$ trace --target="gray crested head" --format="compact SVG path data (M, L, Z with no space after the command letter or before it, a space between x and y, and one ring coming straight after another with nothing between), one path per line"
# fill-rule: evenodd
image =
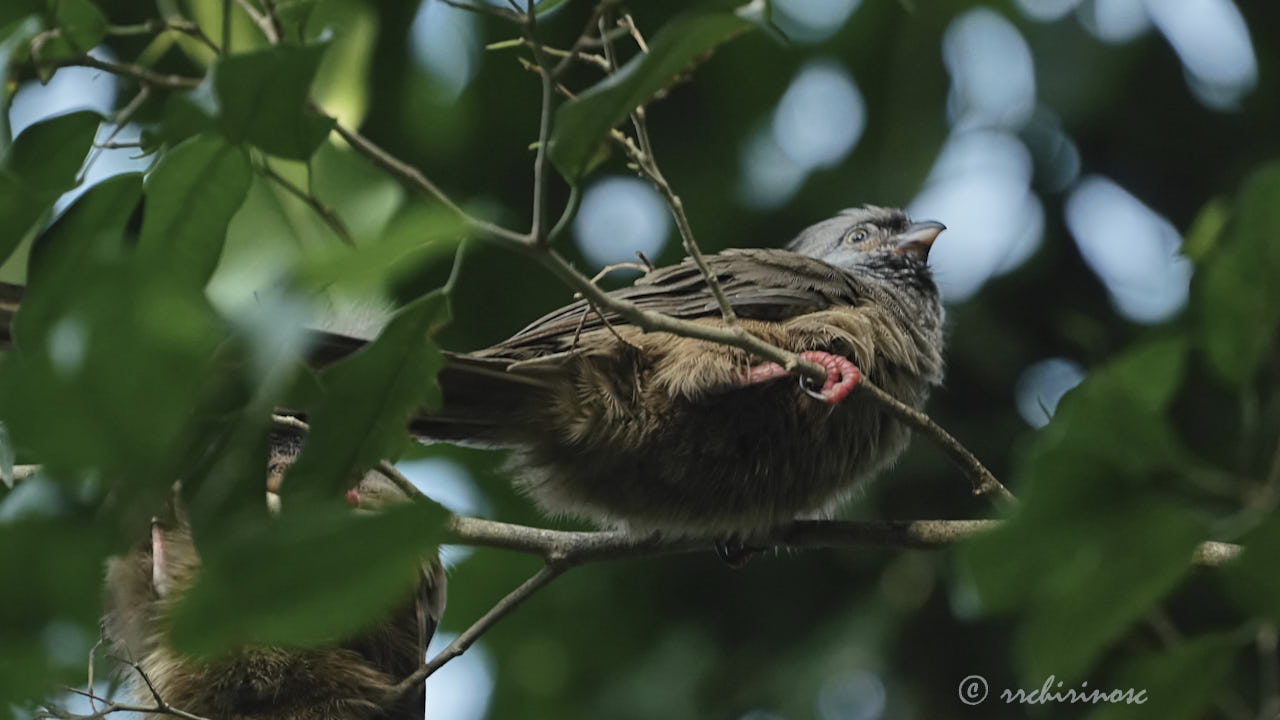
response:
M927 261L930 248L934 240L946 227L935 221L913 222L903 210L866 205L860 208L847 209L802 231L785 249L815 258L842 269L870 295L889 308L933 351L940 350L942 341L943 307Z
M938 295L927 264L928 254L933 241L946 227L937 221L913 222L903 210L867 205L862 207L843 210L835 216L809 226L787 245L787 250L822 260L861 278L885 280L933 297Z

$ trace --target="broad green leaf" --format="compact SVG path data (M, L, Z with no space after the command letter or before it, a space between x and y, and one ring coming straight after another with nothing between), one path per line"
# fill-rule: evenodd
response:
M23 20L28 16L42 13L46 9L42 0L8 0L0 5L0 35L13 29L12 25Z
M87 651L96 640L102 566L108 543L89 518L39 517L0 524L0 576L7 580L0 583L0 696L7 703L38 699L53 688L56 683L83 682ZM49 641L56 640L60 645L51 651Z
M1188 720L1204 717L1204 711L1228 686L1228 679L1234 676L1235 655L1240 643L1238 637L1228 634L1214 634L1191 639L1173 648L1135 658L1127 662L1115 676L1116 680L1105 689L1142 691L1146 702L1129 704L1123 703L1102 705L1088 716L1088 720Z
M1280 187L1280 165L1271 165L1253 175L1246 183L1235 204L1217 248L1193 279L1195 304L1198 311L1199 338L1211 366L1223 380L1237 387L1249 384L1275 341L1280 324L1280 285L1274 281L1280 274Z
M1112 509L1099 509L1090 517L1075 517L1052 526L1021 527L1016 535L1003 537L1004 542L1033 542L1041 563L1053 569L1026 578L1038 585L1036 595L1016 640L1017 667L1025 681L1053 674L1068 682L1086 673L1104 650L1151 610L1190 571L1192 552L1208 532L1189 510L1160 500L1137 500ZM984 557L987 563L994 561L989 551Z
M319 44L308 46L280 46L258 51L233 55L219 60L211 72L222 128L232 142L248 142L270 154L297 160L306 160L324 140L333 126L332 119L311 111L308 106L311 85L327 45Z
M28 263L28 282L39 283L47 259L52 263L65 265L76 254L91 256L116 249L130 217L136 210L142 195L142 174L128 173L107 179L87 190L47 229L39 237L33 246Z
M76 175L89 151L101 119L97 113L85 111L60 116L34 124L23 131L0 163L0 262L7 258L40 218L48 212L57 198L76 184Z
M375 341L326 369L319 378L323 394L316 407L308 409L311 427L299 459L286 476L283 489L286 498L304 496L336 499L351 480L383 459L397 457L407 441L407 424L414 411L439 406L440 394L435 378L444 358L429 336L448 319L447 297L436 290L399 311Z
M37 14L40 8L37 0L16 0L8 3L0 3L0 77L8 77L10 64L21 60L20 53L28 47L30 39L39 33L43 26ZM11 83L2 83L0 87L0 154L7 153L12 143L11 128L9 122L9 109L14 89Z
M1084 673L1103 650L1175 586L1189 569L1192 550L1208 532L1186 508L1154 491L1152 480L1177 471L1185 462L1166 411L1182 379L1187 343L1174 338L1140 346L1095 371L1063 399L1051 423L1043 429L1017 469L1020 507L1004 526L964 545L960 557L984 607L1024 612L1017 638L1019 669L1028 683L1052 673L1067 681Z
M752 22L731 12L697 12L678 17L663 27L649 43L649 53L637 55L615 74L602 81L558 109L548 150L550 158L562 175L572 184L576 184L588 170L589 163L610 130L684 71L706 52L755 26Z
M1274 514L1243 538L1244 551L1238 560L1225 566L1219 570L1235 604L1248 614L1270 618L1274 622L1280 619L1280 578L1275 571L1275 561L1280 551L1280 515Z
M438 543L445 512L431 503L406 503L372 517L358 517L343 508L309 504L300 507L306 512L289 512L293 506L286 500L281 517L256 533L227 533L203 553L201 571L190 593L176 606L172 640L181 651L208 655L243 644L303 645L339 639L361 629L406 599L419 574L423 554Z
M47 0L49 8L49 23L60 30L58 35L50 39L41 49L40 56L42 60L56 59L89 51L101 42L107 28L107 21L101 10L90 0Z
M217 349L224 344L226 333L199 286L183 280L181 276L123 255L123 243L90 236L95 252L66 252L42 258L41 273L29 287L14 323L14 336L18 351L5 354L0 375L0 417L8 426L19 449L55 471L98 477L120 491L121 502L134 499L155 500L190 464L190 456L201 451L194 437L213 407L219 412L233 395L229 390L231 371L218 367Z
M303 285L320 289L335 287L356 290L383 292L398 277L435 258L451 258L467 230L455 214L438 207L414 206L396 218L390 229L375 240L353 248L342 244L328 243L306 256L298 271L298 279Z
M212 274L221 254L229 222L244 200L252 177L252 172L245 152L217 136L201 135L185 142L164 155L148 178L146 185L147 204L138 251L161 261L172 272L194 279L203 285Z

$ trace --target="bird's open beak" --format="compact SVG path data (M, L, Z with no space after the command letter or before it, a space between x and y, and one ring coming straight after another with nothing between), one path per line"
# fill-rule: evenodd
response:
M900 252L915 254L922 260L927 259L931 246L938 235L947 228L942 223L934 221L923 221L914 223L907 227L905 231L895 236L894 240Z

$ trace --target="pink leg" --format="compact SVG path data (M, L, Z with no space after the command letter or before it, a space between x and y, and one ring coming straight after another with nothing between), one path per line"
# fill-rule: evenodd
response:
M823 401L834 404L839 402L850 393L860 379L860 374L856 366L845 357L821 351L806 351L799 354L803 359L820 364L826 369L828 374L821 391L817 393ZM768 362L749 368L744 378L744 384L752 384L774 380L789 375L778 363Z
M354 487L353 487L346 491L346 501L353 507L359 507L360 497L358 490Z

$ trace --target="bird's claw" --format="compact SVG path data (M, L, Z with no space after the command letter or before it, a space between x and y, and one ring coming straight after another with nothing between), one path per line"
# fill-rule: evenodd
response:
M860 380L860 373L857 367L846 357L822 351L806 351L799 354L802 359L822 365L827 370L827 376L821 389L811 387L807 378L800 376L799 381L802 390L816 399L833 404L838 403L848 395ZM744 384L754 384L779 378L789 374L778 363L768 362L748 368L744 380Z

